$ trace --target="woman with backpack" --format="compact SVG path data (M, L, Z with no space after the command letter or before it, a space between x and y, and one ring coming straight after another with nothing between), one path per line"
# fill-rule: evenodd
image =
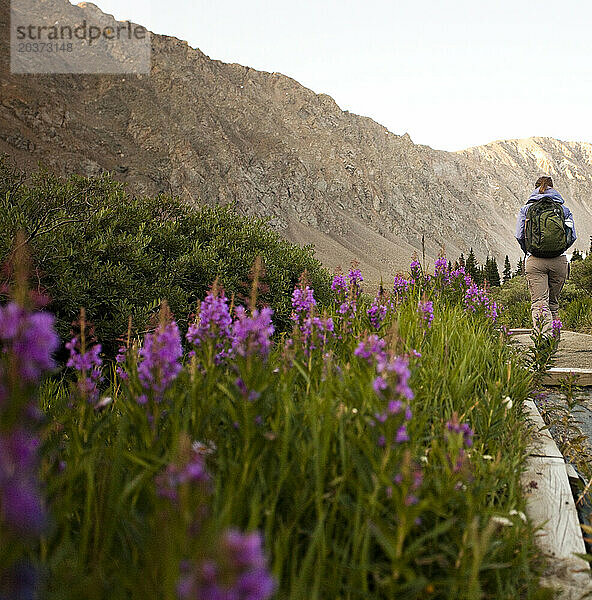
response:
M559 192L553 188L552 177L542 176L536 181L534 190L525 206L521 208L518 217L515 236L526 255L525 266L526 278L531 298L533 326L545 335L551 333L552 321L558 319L559 297L568 274L568 264L566 251L576 240L575 226L573 216Z

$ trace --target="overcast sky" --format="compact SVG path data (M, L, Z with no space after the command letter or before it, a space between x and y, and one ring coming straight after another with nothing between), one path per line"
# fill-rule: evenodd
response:
M581 0L540 1L510 0L357 0L167 0L95 0L94 4L121 20L129 19L147 26L151 31L180 37L212 58L288 75L316 92L330 94L342 109L369 116L399 135L408 132L414 141L440 149L455 150L499 139L541 136L592 142L592 3Z

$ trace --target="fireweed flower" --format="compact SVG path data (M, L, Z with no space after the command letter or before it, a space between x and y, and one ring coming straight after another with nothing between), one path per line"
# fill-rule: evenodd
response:
M393 288L393 294L397 305L404 301L406 297L410 286L415 282L412 280L410 281L399 275L395 275L394 279Z
M417 259L413 259L410 265L410 269L411 275L413 279L418 280L421 278L421 265Z
M380 296L376 296L371 306L367 309L367 313L371 324L374 329L379 329L387 314L388 310L387 300L383 297L379 295Z
M406 425L402 425L398 428L395 440L396 443L402 443L410 440L406 427Z
M470 275L467 274L464 267L460 266L459 268L449 272L449 283L456 288L457 284L460 287L468 287L472 285L473 281Z
M198 317L195 323L191 324L186 335L186 339L191 343L196 346L203 344L206 340L215 340L217 352L215 359L215 363L220 363L227 356L227 348L230 342L232 320L228 304L228 300L223 293L218 294L212 291L210 291L201 303Z
M562 323L560 319L554 319L552 322L552 337L555 338L559 338L562 327Z
M182 368L180 361L182 350L179 329L174 321L160 326L155 332L146 334L143 346L139 352L138 377L145 392L149 392L157 402L161 400L165 391L178 375Z
M53 368L54 364L52 356L59 344L59 339L54 329L54 317L49 313L28 311L14 302L11 302L0 308L0 344L4 352L12 356L16 364L19 375L25 383L36 382L42 373Z
M343 274L338 274L334 276L331 287L332 291L346 293L348 288L348 284L346 279Z
M42 532L45 522L45 515L38 477L39 460L38 453L39 441L33 432L38 416L38 409L30 399L33 395L28 388L37 383L44 372L54 367L52 355L59 345L59 339L53 327L54 317L50 313L30 312L13 301L0 308L0 519L6 528L19 536L37 536Z
M422 317L423 322L427 328L430 328L434 317L433 312L433 301L420 301L418 305L418 312Z
M199 484L205 486L210 482L210 476L206 469L205 458L205 453L198 448L192 447L190 455L186 462L179 464L172 463L168 465L165 470L155 477L155 481L157 494L174 502L178 502L178 491L179 487L185 484Z
M261 536L258 532L244 534L235 529L230 529L223 533L217 547L215 557L203 560L196 564L184 561L181 566L181 575L177 589L179 600L193 600L197 598L201 600L268 600L275 591L276 584L268 569Z
M303 324L302 330L306 333L306 347L305 352L308 356L309 351L316 349L318 344L324 345L330 335L334 335L334 321L329 317L324 319L317 317L309 317Z
M485 290L472 283L466 291L464 297L464 301L465 311L475 313L479 310L481 310L490 318L494 321L496 320L498 315L496 303L490 300Z
M238 306L235 310L236 318L232 327L232 350L237 354L243 357L258 354L263 358L267 358L272 342L272 336L275 330L271 319L273 312L272 308L266 307L260 310L254 309L251 317L248 316L244 307Z
M235 380L235 384L241 394L243 398L251 402L255 401L259 398L261 394L254 390L249 390L246 385L243 379L239 377Z
M91 404L95 405L99 398L99 385L102 380L101 372L102 360L100 357L101 345L97 343L84 352L81 351L81 345L79 337L77 335L65 344L70 353L66 366L73 368L80 374L77 384L78 393Z
M115 358L116 364L116 373L121 379L125 381L129 379L129 376L122 365L125 363L126 359L127 351L126 347L123 346L118 349L118 353Z
M386 346L386 342L377 335L373 334L368 336L366 340L360 342L354 351L354 355L366 360L371 365L373 361L382 362L386 361L386 354L384 350Z
M446 257L442 256L435 260L435 268L434 273L435 277L441 277L445 278L448 274L448 269Z
M317 303L314 297L314 291L306 285L304 288L300 287L295 288L292 295L292 303L293 311L291 317L293 321L298 322L301 317L310 317L313 310Z
M37 478L39 441L30 431L20 428L11 431L0 433L0 518L12 532L22 535L35 536L41 533L45 524L45 512L41 496L40 486Z
M404 356L399 356L394 358L394 359L384 363L378 363L377 370L382 373L386 372L395 373L397 376L397 382L395 386L395 392L402 397L411 400L414 398L414 394L409 385L410 373L408 360Z
M317 348L317 344L325 345L328 335L334 333L334 324L331 318L322 318L314 316L314 309L317 303L314 297L313 290L308 286L295 288L292 295L292 304L293 310L290 318L297 324L303 343L305 354Z
M468 448L472 447L473 441L474 432L467 423L459 423L458 416L455 412L452 417L446 424L446 429L450 432L458 434L462 434L463 440L464 445Z

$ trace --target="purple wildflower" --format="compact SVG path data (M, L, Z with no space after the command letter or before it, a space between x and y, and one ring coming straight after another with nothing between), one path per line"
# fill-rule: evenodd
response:
M0 434L0 513L2 520L13 532L23 535L35 536L41 533L45 524L45 513L37 477L39 440L30 433L24 429L18 429Z
M409 385L410 373L408 360L402 356L395 357L395 359L383 364L379 364L377 368L380 371L394 372L397 376L397 383L395 387L396 393L405 398L412 401L414 394Z
M144 339L144 344L139 353L138 376L143 389L151 393L155 401L159 402L166 390L182 369L180 362L182 351L179 329L174 321L168 324L161 325L155 332L147 334Z
M403 295L409 290L410 281L398 275L395 275L393 287L393 293Z
M238 306L235 311L237 317L233 323L232 332L232 350L242 357L257 354L264 358L268 355L272 342L272 336L275 330L271 318L273 311L270 307L263 308L260 312L258 309L253 310L252 316L248 317L244 307Z
M406 427L406 425L401 425L398 429L396 434L396 438L395 439L396 443L401 443L409 441L409 436Z
M373 328L378 330L387 315L388 307L383 296L378 295L374 300L370 307L366 310L369 317L370 322Z
M173 463L169 464L163 472L156 476L155 482L158 495L174 502L178 502L178 488L185 484L197 484L206 485L210 480L210 476L207 471L205 461L204 453L197 448L192 448L188 459L181 465Z
M359 283L363 282L363 278L360 270L358 269L350 269L349 273L348 274L348 279L350 283L350 285L354 286L359 284Z
M81 346L80 339L76 336L66 343L66 347L70 353L70 357L66 364L67 366L75 369L79 374L79 378L77 384L78 393L92 405L96 404L99 398L99 385L102 380L101 371L102 359L100 358L101 344L95 344L89 349L84 352L81 351Z
M465 293L464 299L465 311L475 313L479 310L483 310L486 315L494 321L496 320L498 315L496 303L490 300L485 290L472 283Z
M385 379L380 376L376 377L373 383L373 389L374 389L376 393L378 393L384 390L388 387L388 385Z
M116 374L124 381L129 380L129 375L125 370L123 364L125 363L127 351L126 347L123 346L118 349L118 353L115 360L116 362Z
M444 278L448 273L448 269L446 257L442 256L435 260L435 271L434 273L435 277L443 276Z
M215 357L215 362L220 363L226 357L231 335L231 328L232 320L228 304L228 300L224 294L210 291L201 303L199 313L196 322L190 325L186 335L186 339L195 346L200 346L207 340L215 340L215 345L218 352Z
M420 301L418 307L418 311L421 316L423 321L427 328L430 328L434 317L433 310L433 301Z
M11 302L0 308L0 342L4 352L11 354L15 361L19 375L25 383L37 381L43 372L51 369L55 366L52 356L59 344L59 339L54 329L54 317L50 313L40 312L30 312L21 307L15 302Z
M553 338L559 338L562 327L562 323L560 319L554 319L552 322L552 334Z
M384 351L386 344L384 340L374 334L369 336L366 340L360 342L354 351L354 355L366 360L370 364L375 360L379 362L384 362L386 359L386 354Z
M458 419L458 415L454 413L451 419L446 423L446 427L448 431L458 434L462 434L463 438L463 442L465 446L470 448L473 444L473 440L474 432L467 423L459 423Z
M306 285L304 288L300 287L295 288L292 295L292 302L293 312L291 316L292 320L298 322L301 317L309 317L317 303L314 297L314 291Z
M343 292L343 293L347 292L348 284L344 275L342 274L338 274L334 276L331 287L333 291Z
M217 559L205 559L195 565L185 561L181 566L182 574L177 588L179 600L193 600L197 598L201 600L268 600L275 591L276 585L267 568L267 560L263 551L261 535L257 532L244 534L234 529L229 529L221 537L217 550Z

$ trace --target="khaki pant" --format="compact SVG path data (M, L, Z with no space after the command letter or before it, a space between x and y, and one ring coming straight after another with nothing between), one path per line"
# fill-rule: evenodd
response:
M542 333L546 334L550 332L552 320L558 319L559 301L559 296L566 280L568 275L568 266L567 257L563 255L555 258L540 258L532 256L527 257L525 270L527 282L531 297L533 323L536 330L539 319Z

